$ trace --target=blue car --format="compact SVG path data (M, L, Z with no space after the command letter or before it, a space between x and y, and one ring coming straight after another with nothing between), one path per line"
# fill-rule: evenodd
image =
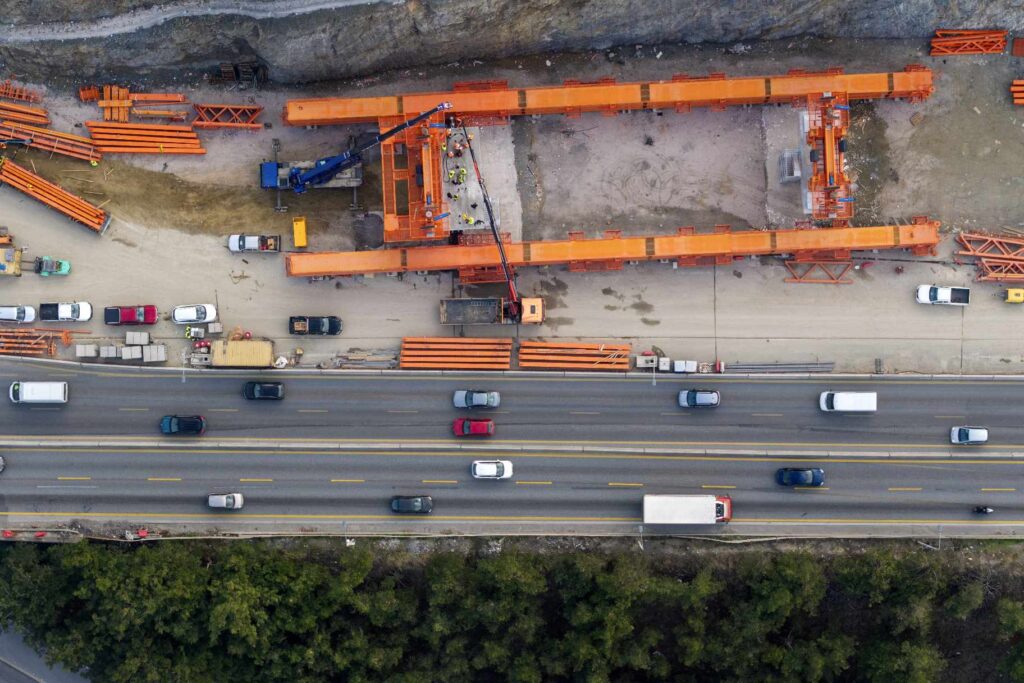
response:
M160 424L161 432L166 435L180 435L185 434L200 435L205 432L206 422L204 416L182 416L168 415L163 417Z
M824 485L824 470L820 468L781 468L776 473L776 481L779 485L786 486L798 486L816 487Z

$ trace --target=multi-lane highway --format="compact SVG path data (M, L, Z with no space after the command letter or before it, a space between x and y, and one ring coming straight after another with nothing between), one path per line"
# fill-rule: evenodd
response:
M269 374L286 383L287 397L283 402L245 402L240 385L255 373L185 374L135 369L1 362L0 379L66 380L72 384L68 406L0 406L5 435L7 468L0 478L4 524L69 522L179 523L265 530L284 526L338 532L420 530L638 533L643 493L727 493L734 498L734 522L717 533L1014 533L1024 530L1024 484L1017 485L1024 462L1012 454L1024 451L1024 427L1015 412L1024 395L1024 383L1011 380L848 379L828 378L754 380L723 377L607 377ZM450 436L450 420L465 413L451 407L451 392L459 387L501 390L502 407L485 413L499 425L495 439L467 444ZM826 415L817 408L817 396L823 389L877 390L880 411L868 416ZM164 413L205 414L210 424L205 437L170 440L159 436L158 421ZM783 490L771 478L778 466L824 466L827 486L818 490ZM386 503L392 494L432 494L436 510L430 517L392 517ZM513 459L516 476L508 482L475 481L468 474L471 460L490 457ZM686 412L675 405L677 391L694 386L720 389L721 408ZM988 446L956 449L947 442L953 424L980 424L992 430ZM206 493L244 491L246 507L238 513L216 514L204 507ZM982 502L996 508L996 514L978 519L969 510Z

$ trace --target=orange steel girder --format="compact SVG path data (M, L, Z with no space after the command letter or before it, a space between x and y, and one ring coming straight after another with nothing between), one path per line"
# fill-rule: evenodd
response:
M283 117L285 124L301 126L376 122L382 131L407 119L407 112L425 111L443 100L453 104L451 116L468 125L504 123L512 116L550 114L577 116L588 111L612 115L625 111L671 109L682 112L698 106L719 110L729 106L781 103L803 104L811 94L842 93L850 100L879 98L921 100L933 93L932 71L920 65L908 65L901 73L847 74L836 68L820 72L792 70L787 75L730 79L720 72L703 77L676 75L670 81L619 83L609 77L592 82L566 81L562 86L510 89L506 80L456 84L449 93L420 93L401 96L288 100ZM423 127L411 129L381 144L384 206L384 242L396 242L445 239L449 233L440 174L440 160L443 129ZM849 198L849 184L815 194L815 218L848 220L853 208L837 200Z
M939 241L939 222L918 216L911 225L805 229L733 231L716 226L716 233L697 234L692 228L682 228L674 235L575 239L511 243L505 249L509 263L514 267L616 262L675 261L680 265L724 264L736 259L757 255L785 255L804 260L839 260L855 250L908 249L917 255L932 254ZM483 268L500 266L497 245L474 246L448 245L351 252L289 253L285 259L287 275L294 277L329 276L426 271L456 271L463 268Z
M812 171L808 183L812 204L812 215L815 220L849 221L854 214L850 181L846 173L845 152L849 118L848 98L845 93L820 93L807 96L807 107L809 120L807 143L812 151Z

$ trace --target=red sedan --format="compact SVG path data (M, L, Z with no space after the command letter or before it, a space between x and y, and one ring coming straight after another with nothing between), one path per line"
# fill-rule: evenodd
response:
M158 312L156 305L140 305L138 306L113 306L105 308L104 313L104 323L110 325L149 325L157 322Z
M454 420L452 424L453 433L456 437L473 436L490 436L494 434L495 428L493 420L489 419L482 419L460 418Z

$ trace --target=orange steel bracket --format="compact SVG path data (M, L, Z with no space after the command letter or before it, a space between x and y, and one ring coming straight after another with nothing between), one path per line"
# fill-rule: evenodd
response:
M791 276L783 281L790 283L837 284L852 284L852 280L844 278L853 265L851 261L808 261L786 260L784 264Z

